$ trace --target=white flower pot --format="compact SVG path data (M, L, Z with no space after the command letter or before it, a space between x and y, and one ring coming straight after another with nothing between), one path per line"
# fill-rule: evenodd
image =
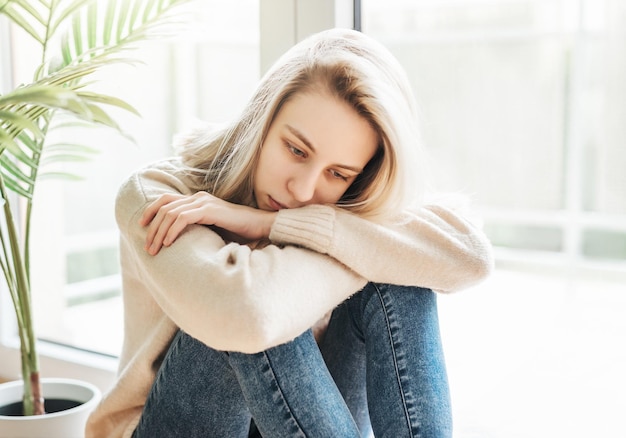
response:
M58 378L42 378L42 387L44 398L50 400L54 399L71 400L78 402L78 406L60 411L37 416L18 416L0 415L0 438L83 438L87 417L99 402L101 398L101 391L92 384L78 380ZM14 403L21 402L23 384L22 380L0 384L0 407Z

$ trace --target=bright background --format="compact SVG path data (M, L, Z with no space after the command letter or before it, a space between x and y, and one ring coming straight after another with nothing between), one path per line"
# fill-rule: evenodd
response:
M363 0L359 2L336 0L200 0L191 4L184 32L171 41L147 44L136 54L145 64L108 71L101 88L122 96L138 108L143 118L120 114L118 120L137 143L103 131L83 133L101 152L92 163L76 168L86 179L81 183L47 183L40 186L33 252L42 256L33 262L39 336L47 341L43 353L57 359L44 363L44 373L63 374L79 363L88 377L105 388L111 383L122 336L122 313L113 202L118 186L132 170L171 153L171 137L197 120L223 120L237 114L250 96L264 68L289 45L312 31L333 26L351 26L353 4L358 14L357 25L387 46L407 68L420 106L425 143L433 162L433 180L440 189L468 194L495 247L498 269L488 281L464 293L440 297L441 324L452 388L457 438L563 437L626 437L626 426L620 418L626 410L626 317L626 77L626 0ZM24 38L0 21L0 90L29 79L32 66L25 63L30 49ZM6 295L0 301L0 375L11 378L18 372L13 364L15 335Z

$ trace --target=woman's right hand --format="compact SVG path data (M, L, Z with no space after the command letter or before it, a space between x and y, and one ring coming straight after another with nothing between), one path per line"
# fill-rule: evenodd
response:
M170 246L189 224L199 224L216 226L235 234L245 240L252 241L268 238L276 213L257 209L232 203L225 201L206 192L198 192L192 195L172 194L164 194L147 206L138 223L147 228L145 250L152 255L156 255L163 246Z

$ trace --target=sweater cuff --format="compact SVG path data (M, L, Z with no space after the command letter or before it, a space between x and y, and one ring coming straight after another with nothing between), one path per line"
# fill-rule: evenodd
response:
M329 252L332 241L335 217L335 211L331 206L317 205L311 205L306 207L291 209L285 209L279 210L271 230L269 238L274 243L301 246L326 255Z

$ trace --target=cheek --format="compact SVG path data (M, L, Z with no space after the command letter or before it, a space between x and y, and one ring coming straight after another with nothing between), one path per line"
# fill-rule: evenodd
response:
M260 156L256 171L255 184L255 188L260 189L267 189L267 185L272 183L279 179L284 173L286 164L280 154L277 153L276 148L270 145L266 145L269 147L264 146Z
M348 189L346 187L346 190L337 190L332 194L333 198L333 199L332 203L335 204L340 200L343 195Z
M346 191L349 185L343 185L338 182L331 180L327 180L321 179L320 183L317 187L316 197L315 202L322 204L336 204L341 198Z

